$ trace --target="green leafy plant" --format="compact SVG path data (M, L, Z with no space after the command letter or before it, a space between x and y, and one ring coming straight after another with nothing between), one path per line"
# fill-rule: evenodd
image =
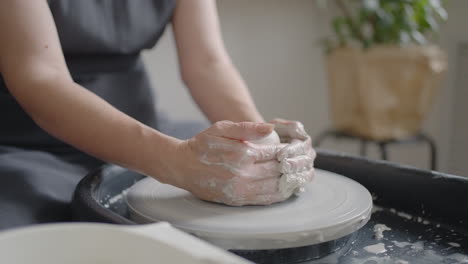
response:
M441 0L321 0L322 4L331 4L338 8L340 14L332 19L331 24L334 34L334 39L327 39L326 44L327 50L331 52L334 48L356 45L366 49L379 44L395 44L400 45L411 44L426 44L433 40L437 35L441 23L447 20L448 16Z

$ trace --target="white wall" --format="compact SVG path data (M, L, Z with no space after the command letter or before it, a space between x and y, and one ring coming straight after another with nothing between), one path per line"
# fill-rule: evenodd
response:
M290 1L250 1L246 0L236 1L225 0L218 2L220 16L224 38L231 57L249 86L261 112L268 118L279 116L295 119L302 120L310 130L317 131L321 129L313 124L326 122L326 93L321 62L322 58L322 53L316 42L320 37L322 24L316 18L313 1L308 0ZM179 119L189 118L194 119L201 118L200 112L190 101L175 69L175 54L172 35L169 30L161 41L157 49L148 53L147 60L153 75L160 99L161 109L169 110L174 118ZM320 116L312 112L321 112ZM174 105L174 101L181 102Z
M463 46L466 47L468 43L468 31L466 27L468 24L468 16L466 16L466 10L468 10L468 1L464 0L452 0L448 1L448 5L449 18L448 22L444 27L441 36L441 44L445 49L449 51L449 59L450 63L443 96L439 106L439 121L438 128L444 136L440 139L441 145L445 150L442 154L443 162L447 171L461 175L468 176L468 142L467 135L461 135L458 130L468 132L468 105L466 102L467 98L457 98L457 97L468 93L459 91L468 89L466 80L466 76L468 73L468 68L458 68L463 64L468 65L462 61L468 61L468 58L461 58L460 55L468 53L459 49ZM466 148L459 148L463 146Z
M267 119L278 117L300 120L304 123L310 134L314 136L329 126L328 113L328 102L322 51L318 43L328 30L327 20L312 0L296 0L292 1L276 0L218 0L218 5L224 38L228 49L234 61L250 88L260 110ZM169 29L156 49L146 53L145 58L158 94L159 109L170 113L171 118L180 120L185 119L203 119L201 113L191 100L179 78L172 36ZM441 156L438 162L442 171L451 171L448 167L450 156L450 136L452 91L455 76L450 72L433 109L425 125L425 130L437 140ZM468 1L452 0L449 7L449 13L451 17L442 34L442 46L448 50L453 61L455 42L459 40L460 30L468 22L463 13L468 7ZM428 159L426 148L419 146L392 147L390 156L391 160L426 168ZM357 145L346 142L329 142L324 147L356 153ZM371 155L376 157L376 152L371 149Z

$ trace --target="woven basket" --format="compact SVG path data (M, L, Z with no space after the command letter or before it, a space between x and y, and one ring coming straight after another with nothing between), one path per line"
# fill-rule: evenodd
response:
M447 68L447 58L444 52L435 46L412 46L408 47L390 46L377 46L366 51L350 48L337 49L327 57L328 79L329 94L332 118L335 128L344 132L369 139L380 140L398 139L413 135L420 130L424 119L429 111L443 75Z

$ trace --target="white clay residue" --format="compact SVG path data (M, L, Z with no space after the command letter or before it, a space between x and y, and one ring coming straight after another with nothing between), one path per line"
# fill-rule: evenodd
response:
M423 241L418 241L414 243L406 242L391 241L398 247L403 248L409 246L414 250L409 253L408 257L414 258L417 254L419 261L418 263L447 263L468 264L468 256L463 254L457 253L446 255L442 255L433 250L429 249L424 250L424 245ZM405 256L392 257L386 254L381 254L386 252L383 242L363 248L367 251L377 255L369 256L360 256L357 251L351 251L352 257L346 259L346 263L353 264L412 264L411 260L404 260ZM323 264L338 264L341 255L340 251L323 258L315 261L311 261L310 263ZM391 246L387 246L387 248L391 248ZM418 250L418 253L414 252Z
M379 243L377 244L364 247L364 250L370 253L377 254L385 253L387 251L384 243Z
M404 218L408 220L413 220L424 225L428 225L431 224L431 221L420 216L414 216L408 213L402 211L398 211L394 208L391 208L387 210L383 208L373 204L372 213L374 213L382 211L387 211L400 217ZM442 226L440 224L436 224L436 227L439 228ZM423 211L422 210L423 214L425 213L424 209Z
M447 263L468 264L468 256L461 254L457 253L446 256L440 255L435 252L436 251L430 250L424 250L420 257L420 263L425 263L424 259L425 260L429 260L428 264L429 263ZM412 263L412 262L398 258L393 258L389 256L373 256L369 257L358 258L352 258L346 263L353 264L398 264L408 264ZM319 262L317 263L324 264L337 264L338 261L331 262L325 261L327 262ZM456 261L454 262L446 262L448 261ZM316 263L312 261L311 263Z
M306 177L307 173L296 173L294 174L283 174L280 179L279 186L280 191L284 198L285 197L290 197L292 194L299 195L306 190L304 187L307 182Z
M425 250L422 257L425 259L431 260L431 263L447 263L447 260L452 260L457 262L454 263L461 264L467 264L468 262L468 256L466 255L457 253L446 256L439 255L438 253L432 250ZM450 262L448 263L452 263L454 262Z
M424 242L422 241L418 241L414 243L411 246L412 249L419 250L424 250Z
M459 243L453 242L448 242L447 244L451 246L452 247L457 247L457 248L461 246Z
M402 255L393 257L390 255L384 254L387 250L391 251L391 245L386 246L382 243L377 244L364 247L364 250L375 255L361 255L356 251L351 251L351 257L346 259L346 263L353 264L410 264L417 260L415 258L417 255L418 261L417 263L447 263L468 264L468 256L463 254L458 253L450 254L451 255L442 254L430 249L424 249L425 245L423 241L417 241L413 243L405 241L392 241L395 246L412 250L408 251L406 256ZM339 264L339 258L342 254L338 253L332 254L333 258L331 257L324 258L316 261L312 261L309 263L326 264ZM409 256L412 260L404 259ZM449 242L455 245L459 244L454 242Z
M372 214L378 212L385 210L381 207L374 204L372 208Z
M405 247L410 246L411 248L412 249L420 251L420 250L424 250L424 242L422 241L418 241L413 243L407 242L392 241L395 245L396 246L400 248L404 248Z
M106 208L110 208L110 206L116 203L122 199L124 198L124 197L128 192L130 188L128 188L124 190L119 194L112 197L105 203L102 205Z
M128 190L127 188L126 190L125 190L121 193L115 196L110 199L109 200L109 204L111 205L119 201L120 200L127 194Z
M396 214L396 215L406 219L410 220L414 217L413 216L407 213L401 211L397 211L395 208L391 208L389 211L394 214Z
M405 218L409 220L410 220L414 217L412 215L402 212L397 212L397 215L403 218Z
M376 224L374 227L373 232L374 230L374 236L377 240L381 240L384 237L383 232L388 231L389 231L392 229L387 226L383 224Z
M388 256L373 256L369 257L361 258L350 259L352 260L348 263L351 264L369 264L367 263L376 264L395 264L393 260ZM331 263L327 263L325 264L329 264ZM336 264L338 263L333 263Z
M216 179L209 179L207 183L208 183L208 186L213 189L216 188L217 184L215 180Z
M396 259L395 264L409 264L409 262L405 260L397 260Z
M468 256L466 255L461 254L457 253L453 254L452 254L446 257L448 259L454 260L458 262L457 263L461 264L464 263L462 264L468 263Z
M406 242L392 241L395 245L396 246L400 248L403 248L407 246L412 245L412 243Z

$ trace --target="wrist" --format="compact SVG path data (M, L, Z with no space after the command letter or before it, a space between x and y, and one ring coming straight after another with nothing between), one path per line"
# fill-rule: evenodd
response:
M164 147L159 149L157 152L158 162L154 169L155 173L151 176L164 184L170 184L181 188L180 183L181 180L178 172L184 164L182 164L178 161L184 160L182 156L184 152L183 149L186 141L181 140L171 137L163 135L167 138L164 139Z
M178 150L183 141L178 139L161 133L155 130L150 128L151 130L143 136L143 146L139 155L134 155L138 159L136 162L137 171L147 176L154 178L163 183L173 184L173 181L174 159L177 155Z
M167 150L167 151L161 154L162 160L164 164L160 169L163 170L161 179L157 179L164 183L172 185L180 188L185 189L187 184L185 176L187 175L188 164L192 164L191 163L189 155L190 151L189 140L179 140L177 138L175 142L171 142L171 146Z

